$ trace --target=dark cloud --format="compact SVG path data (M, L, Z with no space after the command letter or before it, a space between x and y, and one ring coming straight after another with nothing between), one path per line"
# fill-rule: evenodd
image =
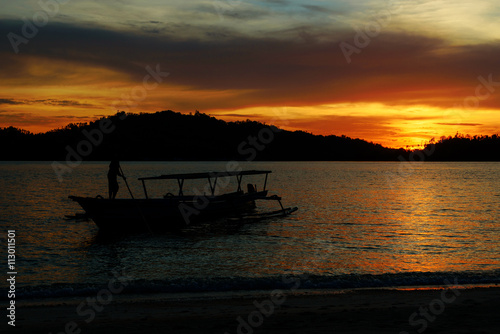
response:
M262 2L273 4L285 6L290 4L290 1L288 0L262 0Z
M77 101L69 100L46 99L37 100L31 99L18 100L12 99L0 99L0 104L15 105L25 105L40 104L56 106L67 106L90 107L94 107L94 105L85 103L81 103Z
M197 90L233 90L242 92L236 98L219 101L217 105L199 99L196 104L200 109L219 108L237 108L255 105L315 105L329 103L360 102L375 102L412 105L416 103L448 108L461 103L469 96L473 96L480 76L486 77L492 73L494 81L500 81L500 75L497 71L500 54L500 43L485 45L450 46L443 40L407 33L383 33L373 38L350 57L352 61L349 65L339 45L342 41L354 46L355 31L342 31L320 32L303 28L288 31L285 38L279 34L259 37L248 37L224 28L210 27L197 27L187 23L183 25L160 26L162 33L124 32L59 24L46 25L27 45L20 45L21 53L15 56L8 42L0 45L0 69L7 78L25 77L30 75L25 64L37 58L53 59L76 64L107 68L127 75L140 84L146 73L145 67L160 65L162 70L170 72L167 83ZM496 92L479 104L480 108L500 108L500 94ZM3 21L0 25L0 35L5 35L13 29L19 30L19 22ZM64 73L56 73L49 77L38 78L39 84L55 84ZM186 39L181 36L199 36ZM70 100L61 102L70 105Z
M262 116L253 115L238 113L225 113L223 114L216 114L213 116L218 117L229 117L246 118L258 118ZM210 115L212 115L211 113Z
M93 107L93 104L81 103L77 101L67 100L46 99L44 100L33 100L26 103L29 104L38 103L43 104L57 106L69 106L88 107Z
M60 115L58 116L53 116L53 118L68 119L85 120L93 119L91 117L87 116L83 116L65 115Z
M456 126L481 126L484 124L478 123L435 123L438 125Z
M269 15L269 12L260 10L250 10L244 9L246 10L227 10L220 13L225 17L228 17L235 20L247 20L251 19L262 18Z
M229 1L214 1L209 4L204 4L197 6L197 12L211 14L215 16L220 20L223 21L227 18L235 20L260 19L267 17L272 13L268 10L261 8L251 7L253 8L241 6L243 2Z
M11 99L0 98L0 106L1 104L14 105L23 104L23 102L18 101Z
M336 10L322 6L314 5L302 5L302 7L312 12L316 13L327 14L331 14L340 15L344 14L344 12Z

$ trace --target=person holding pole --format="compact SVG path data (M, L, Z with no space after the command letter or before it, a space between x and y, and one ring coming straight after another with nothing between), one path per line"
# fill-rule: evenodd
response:
M126 179L122 172L121 173L121 168L118 159L114 158L112 158L114 159L110 162L108 174L107 173L108 181L109 195L109 199L115 199L116 196L119 189L118 181L117 180L117 176L121 176L125 181Z

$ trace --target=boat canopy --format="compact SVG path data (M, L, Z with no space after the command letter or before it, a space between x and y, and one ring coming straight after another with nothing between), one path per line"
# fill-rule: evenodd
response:
M272 171L256 170L246 170L242 171L234 171L212 172L185 173L179 174L170 174L150 177L146 177L138 178L138 180L149 180L172 179L196 179L224 177L233 176L253 175L266 174L272 173Z
M148 196L144 180L164 180L173 179L177 180L179 187L179 196L183 196L183 190L184 180L189 179L207 179L209 183L211 191L212 196L214 196L217 179L221 177L225 177L236 176L238 184L237 191L241 191L241 185L242 177L246 175L265 175L265 179L264 184L263 191L265 191L267 183L268 174L273 172L272 171L262 170L245 170L241 171L234 171L212 172L185 173L177 174L170 174L150 177L146 177L138 178L142 183L146 199Z

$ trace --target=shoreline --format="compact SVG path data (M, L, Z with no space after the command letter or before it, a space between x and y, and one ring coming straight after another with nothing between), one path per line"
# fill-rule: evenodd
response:
M122 303L142 301L148 301L193 300L208 300L246 298L261 298L267 296L274 290L281 290L288 296L312 296L319 295L326 296L353 293L359 293L373 291L431 291L447 289L450 286L461 290L499 288L500 290L500 283L484 283L482 284L465 284L447 285L443 284L437 285L421 285L401 286L367 287L339 288L322 288L289 289L285 288L242 290L207 291L197 292L125 292L117 294L113 296L113 302ZM37 297L25 299L22 297L18 298L18 302L26 307L41 306L46 305L50 306L79 304L84 298L95 296L97 291L77 295L48 297Z
M473 286L369 288L342 290L310 290L291 293L285 290L261 291L246 291L227 293L117 295L115 300L104 305L79 305L89 297L75 297L57 300L52 298L38 300L31 304L19 299L15 333L107 333L114 331L121 333L135 333L144 331L186 333L317 333L321 332L338 333L416 333L426 331L430 333L471 332L500 333L500 321L497 313L500 308L500 286Z

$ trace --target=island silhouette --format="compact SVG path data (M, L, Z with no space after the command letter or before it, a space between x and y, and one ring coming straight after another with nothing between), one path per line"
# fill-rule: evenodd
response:
M500 138L498 134L475 136L457 134L453 137L442 137L437 141L433 139L420 150L394 149L360 139L355 139L345 136L327 135L315 135L307 132L282 130L275 126L251 120L227 122L197 111L193 114L183 114L169 110L153 113L128 113L122 112L87 123L73 123L61 128L38 134L13 127L0 128L0 160L9 161L59 161L70 160L107 161L111 154L118 154L122 160L135 161L209 161L213 160L284 161L479 161L500 161Z

